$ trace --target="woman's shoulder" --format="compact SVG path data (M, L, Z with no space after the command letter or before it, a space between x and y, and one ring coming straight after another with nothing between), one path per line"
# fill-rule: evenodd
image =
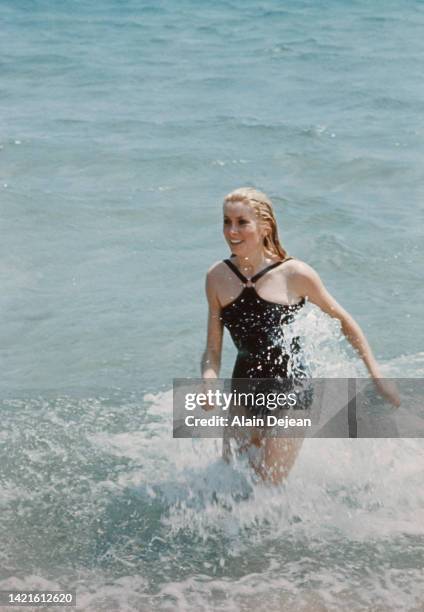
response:
M207 285L211 287L215 287L221 284L225 279L225 274L228 270L227 266L222 259L212 264L208 270L206 275L206 279Z
M306 277L317 273L315 271L311 266L305 262L295 257L291 257L288 261L284 262L283 268L285 272L291 275L295 275L300 277L305 275Z
M297 259L293 259L287 262L287 274L289 286L293 292L300 296L310 295L311 292L322 286L322 282L318 274L312 266L301 260Z
M293 291L301 294L302 291L307 291L311 286L315 286L321 282L318 274L309 264L297 258L293 258L288 261L281 267L284 271L284 275Z
M206 276L206 291L208 298L210 304L215 304L215 306L219 307L219 297L218 299L219 288L225 285L225 276L224 272L227 267L223 261L216 261L208 270Z
M223 260L220 260L215 262L215 263L211 265L207 272L207 277L209 278L213 278L221 276L224 271L229 269Z

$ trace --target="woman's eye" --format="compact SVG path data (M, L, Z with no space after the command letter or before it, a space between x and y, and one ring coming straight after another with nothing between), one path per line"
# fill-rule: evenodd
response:
M248 223L246 220L240 220L239 223L240 225L244 225Z
M229 224L229 220L228 219L224 219L224 225L228 225Z

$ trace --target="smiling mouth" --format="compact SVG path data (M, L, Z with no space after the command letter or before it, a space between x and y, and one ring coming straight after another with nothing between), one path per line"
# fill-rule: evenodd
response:
M236 245L242 243L242 240L234 241L235 240L230 240L230 243L234 245Z

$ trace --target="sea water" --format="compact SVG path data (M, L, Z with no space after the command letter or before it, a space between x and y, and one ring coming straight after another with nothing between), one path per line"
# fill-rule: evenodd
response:
M204 275L210 264L229 255L221 234L222 197L237 186L254 185L266 191L274 201L282 241L288 252L314 266L333 295L361 324L386 376L421 377L424 371L422 310L423 294L423 95L422 74L424 7L421 2L222 0L216 2L107 0L101 2L5 0L0 5L1 32L0 91L1 320L0 588L77 588L80 610L422 610L423 600L423 446L420 440L306 440L287 484L275 490L258 484L244 462L222 466L219 440L172 440L172 378L197 376L205 338ZM302 316L315 376L364 375L364 369L341 336L337 325L309 305ZM235 353L226 337L222 373L229 377Z

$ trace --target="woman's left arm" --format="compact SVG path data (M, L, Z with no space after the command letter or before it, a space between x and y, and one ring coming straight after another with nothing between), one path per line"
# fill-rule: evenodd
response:
M382 378L381 371L365 336L360 327L350 314L332 297L323 284L318 274L308 265L303 262L296 261L296 267L290 275L290 289L299 296L304 297L319 307L323 312L340 321L342 331L350 343L358 352L380 392L386 399L396 406L400 405L399 395L395 386Z

